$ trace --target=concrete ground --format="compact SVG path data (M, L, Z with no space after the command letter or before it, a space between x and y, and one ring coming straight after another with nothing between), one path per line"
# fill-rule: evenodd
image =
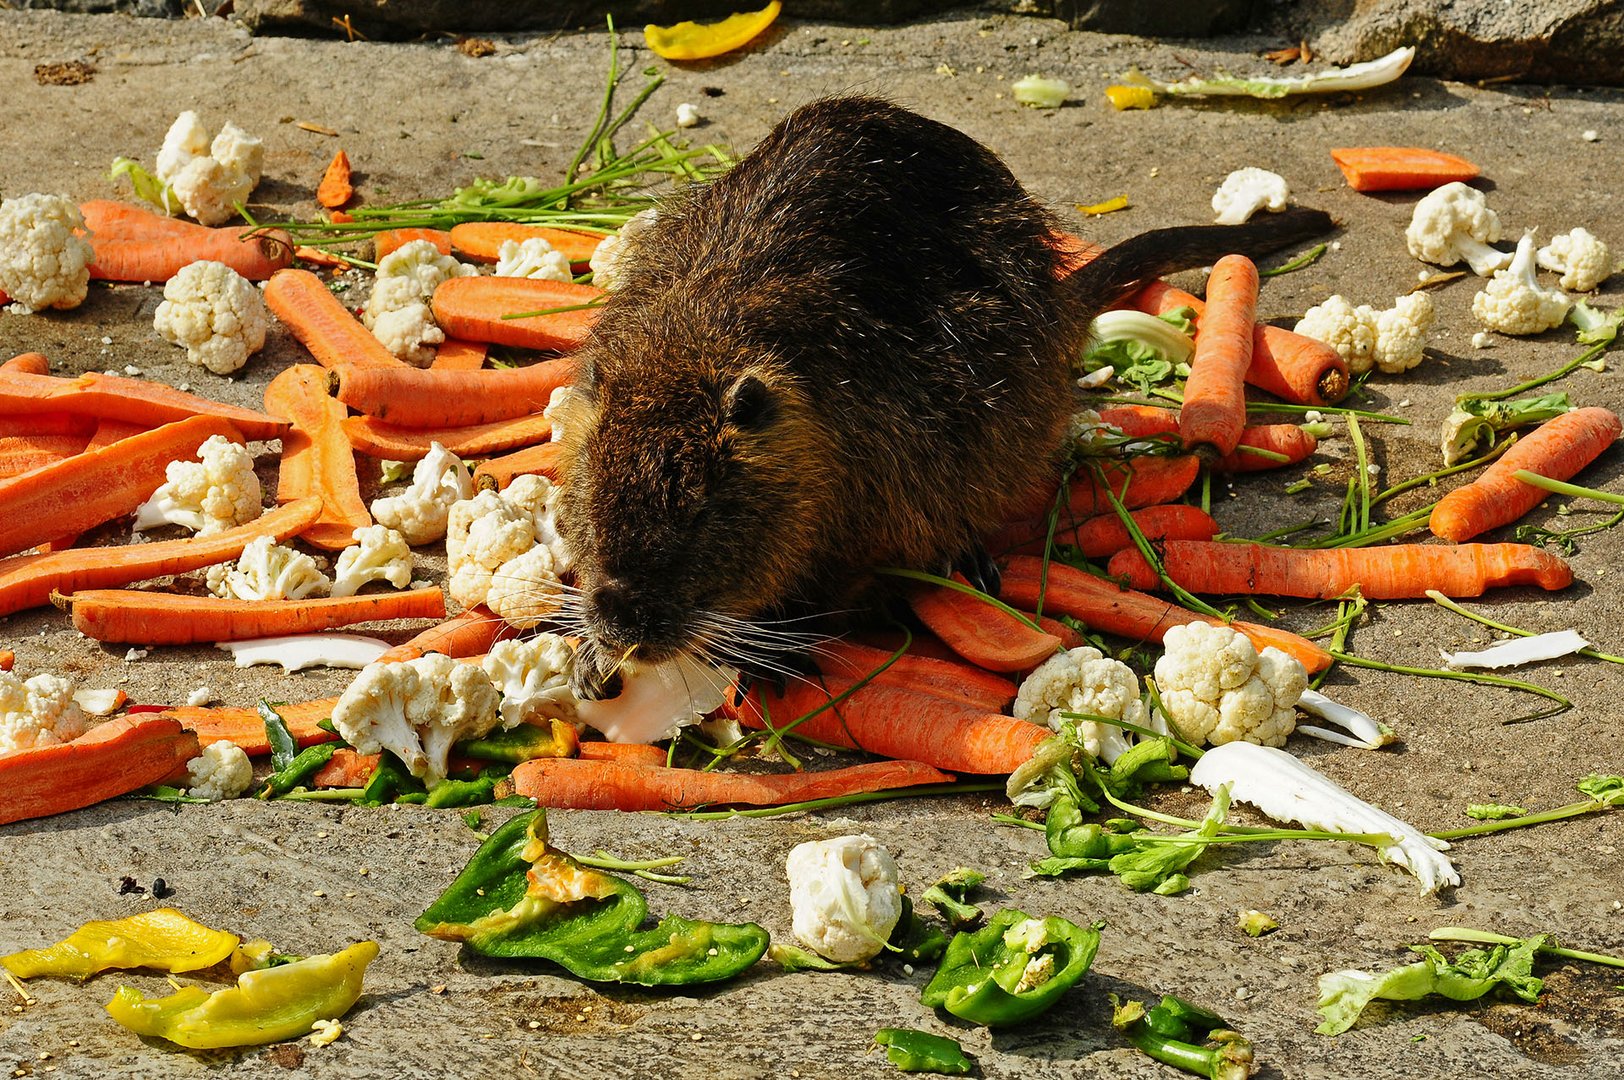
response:
M995 1034L932 1014L917 1002L926 972L781 975L765 964L731 985L692 994L596 989L548 969L485 961L414 933L410 923L477 846L460 815L407 807L376 810L245 802L195 808L129 801L0 829L0 950L42 945L87 920L133 913L152 901L119 894L120 878L167 881L175 905L197 918L307 954L373 937L383 948L339 1043L193 1055L128 1035L100 1010L119 981L160 993L164 981L147 975L33 983L28 1006L0 987L0 1069L13 1076L212 1076L883 1077L892 1069L869 1045L879 1026L917 1026L959 1037L987 1077L1168 1076L1112 1034L1106 994L1178 993L1219 1010L1254 1041L1266 1077L1615 1077L1624 1058L1624 994L1616 971L1552 963L1544 1003L1373 1008L1362 1026L1332 1041L1312 1033L1317 974L1405 963L1404 945L1445 923L1558 936L1579 948L1624 952L1624 828L1608 817L1458 844L1459 889L1422 897L1408 875L1340 845L1281 844L1203 857L1184 897L1135 896L1110 879L1030 880L1022 875L1042 838L989 822L1001 800L967 796L781 819L692 822L651 815L555 813L555 838L566 851L687 855L688 888L649 886L653 909L789 929L782 857L795 842L862 829L886 842L915 891L959 863L987 870L996 903L1108 924L1092 975L1038 1024ZM1223 67L1254 70L1259 40L1193 46L1065 32L1058 22L960 16L889 30L785 23L744 53L682 69L652 58L630 32L632 70L655 63L668 77L647 111L663 121L680 101L698 102L710 122L694 134L744 150L793 104L848 89L888 94L986 140L1039 196L1064 212L1126 193L1134 207L1080 226L1103 242L1156 226L1204 221L1217 180L1243 164L1270 167L1346 224L1338 248L1312 268L1267 283L1262 313L1293 315L1335 291L1383 307L1417 280L1401 236L1411 198L1359 196L1346 188L1326 152L1340 145L1436 145L1480 161L1509 235L1584 225L1624 250L1624 199L1619 190L1624 93L1412 80L1357 98L1174 104L1148 112L1113 113L1100 91L1130 64L1164 77ZM558 175L595 111L607 54L602 32L499 40L496 54L473 60L444 40L397 45L251 38L222 20L171 22L0 11L0 194L58 190L84 199L113 193L105 172L116 154L149 159L181 108L262 134L269 153L254 208L266 218L313 215L312 187L336 147L346 148L371 201L440 195L477 176ZM1346 669L1331 681L1335 695L1392 723L1404 742L1378 754L1295 740L1291 748L1355 791L1430 829L1461 826L1465 803L1503 801L1544 808L1573 800L1572 781L1590 772L1623 772L1624 673L1594 660L1560 660L1527 674L1573 698L1563 716L1506 727L1532 700L1506 690ZM1437 427L1455 392L1501 387L1555 367L1577 351L1566 332L1472 350L1471 280L1436 291L1441 327L1432 358L1413 375L1375 381L1360 404L1410 417L1412 426L1368 427L1385 483L1435 468ZM150 329L158 287L96 287L78 311L0 319L0 353L42 350L60 373L132 367L215 398L256 406L268 379L302 352L282 330L237 380L189 369ZM168 703L205 684L231 704L337 693L343 674L235 671L212 651L157 650L139 662L75 636L59 613L44 609L2 621L21 672L57 671ZM1533 630L1575 627L1618 653L1623 602L1611 583L1624 553L1624 532L1581 540L1575 586L1554 597L1507 589L1473 606ZM1238 536L1333 512L1351 466L1347 439L1324 446L1333 474L1291 497L1280 475L1249 479L1216 503L1221 523ZM1487 639L1481 629L1426 603L1383 604L1352 641L1365 657L1430 667L1438 651ZM1071 81L1074 97L1058 112L1025 111L1010 100L1009 83L1033 70ZM1614 370L1576 373L1560 385L1579 403L1624 408ZM95 64L94 80L69 87L36 83L34 65L78 59ZM1237 911L1267 910L1282 929L1256 941L1235 930ZM1281 623L1304 630L1327 620L1325 606L1288 605ZM1623 454L1611 450L1583 479L1616 487ZM1205 800L1169 791L1157 805L1197 813ZM1553 505L1534 517L1569 523L1597 520L1585 506L1560 519ZM337 139L303 130L298 121L338 130ZM1624 277L1597 302L1617 306Z

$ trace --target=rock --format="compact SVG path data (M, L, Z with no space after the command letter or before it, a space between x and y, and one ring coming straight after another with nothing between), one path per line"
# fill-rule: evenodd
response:
M1016 13L1041 15L1064 20L1074 29L1117 34L1130 34L1148 37L1204 37L1243 30L1252 19L1258 6L1257 0L1163 0L1157 3L1145 3L1134 0L1013 0L1009 9Z
M121 12L143 17L175 18L183 16L184 0L10 0L8 7L22 9L52 9L71 13L96 14ZM218 0L214 0L210 7L218 7Z

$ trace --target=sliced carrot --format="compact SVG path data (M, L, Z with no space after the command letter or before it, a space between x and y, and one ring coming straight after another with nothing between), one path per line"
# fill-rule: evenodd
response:
M352 544L354 530L372 525L372 519L361 494L354 453L344 427L347 410L327 393L327 372L315 365L295 365L282 370L265 389L265 408L293 424L282 440L282 470L279 475L277 502L289 503L315 494L323 500L322 514L299 536L313 545L338 552Z
M653 767L665 767L668 762L666 751L658 746L634 743L614 743L599 741L584 741L579 744L577 756L583 760L600 761L611 761Z
M567 257L573 266L584 268L589 264L592 254L603 238L603 234L511 222L467 222L453 226L450 233L453 248L466 258L489 263L498 261L501 244L506 241L521 243L527 239L540 238Z
M1062 643L1055 636L1034 629L981 598L944 586L928 586L910 592L909 602L914 614L940 639L966 660L992 671L1013 672L1028 670L1054 654Z
M380 232L374 236L374 261L380 261L389 254L408 243L418 240L427 240L434 244L441 255L450 255L452 251L451 237L448 231L429 228L400 228Z
M75 628L94 640L151 645L204 643L310 633L369 621L445 617L444 595L438 586L420 589L341 597L319 597L293 601L249 601L138 590L81 590L60 598L60 605L70 609Z
M72 742L0 753L0 824L58 814L89 806L183 773L187 762L200 753L198 739L174 720L156 713L121 717L99 724Z
M1103 458L1095 468L1082 468L1072 478L1060 516L1061 521L1075 520L1112 512L1113 508L1106 492L1110 491L1129 509L1168 503L1181 497L1200 475L1200 462L1192 455L1174 456L1143 456L1125 459ZM1017 519L1040 519L1046 521L1056 502L1057 491L1051 486L1027 497L1011 516Z
M469 276L449 279L435 290L431 305L437 323L448 337L540 350L571 351L584 343L597 317L597 307L604 293L594 286L514 277ZM523 318L510 317L532 312L548 312Z
M150 426L103 418L97 421L94 431L87 445L86 450L97 450L150 429Z
M394 355L342 305L317 275L305 270L287 269L274 274L264 288L264 298L269 309L293 334L323 367L334 368L341 364L390 368L407 368L406 364Z
M1098 414L1101 421L1117 428L1130 438L1145 438L1175 434L1178 430L1178 415L1176 411L1155 406L1121 405L1099 409Z
M354 449L371 456L387 460L416 461L427 455L435 441L462 458L481 457L545 441L551 437L552 421L539 414L464 427L433 429L398 426L369 416L353 416L343 420L343 430Z
M556 482L560 477L560 447L557 443L545 442L504 456L488 459L477 466L473 478L476 488L480 490L502 490L518 475L542 475Z
M92 200L80 205L95 258L90 268L91 278L128 282L166 281L183 267L199 260L221 261L249 280L264 280L292 262L294 246L286 230L257 227L229 227L213 228L169 218L111 200Z
M316 189L315 197L318 204L327 209L336 209L341 207L353 197L354 191L351 180L352 170L347 154L343 149L339 149L331 161Z
M21 372L29 374L44 375L49 375L49 363L47 358L42 354L35 352L19 354L0 364L0 372Z
M415 368L400 364L393 367L341 364L334 370L329 383L336 397L354 410L401 427L437 429L478 425L540 413L545 409L553 391L573 381L576 363L568 357L542 361L519 368L454 371ZM462 277L453 281L476 280Z
M959 661L956 655L950 660L906 653L882 669L895 650L875 648L844 640L830 640L818 644L813 651L813 659L826 678L855 682L867 678L880 683L899 686L972 705L984 711L1002 711L1014 699L1016 687L1009 678Z
M172 718L194 734L204 748L216 742L229 742L238 746L251 756L265 756L271 752L263 720L256 708L230 707L196 707L185 706L164 710L154 715ZM336 740L338 736L317 725L322 721L329 719L338 697L295 703L278 703L275 708L296 743L301 747Z
M432 652L438 652L453 658L473 657L488 652L496 642L516 636L518 631L482 605L477 605L448 620L421 632L406 642L392 648L380 656L376 662L401 662L417 658Z
M953 777L916 761L873 762L825 771L782 774L743 774L631 764L625 762L560 758L531 760L515 767L512 776L516 793L536 799L540 806L552 808L635 811L644 810L690 810L708 806L743 805L767 806L920 785L952 782Z
M53 435L0 436L0 478L10 478L35 469L60 462L84 451L88 442L88 435Z
M295 261L302 263L337 270L345 268L350 265L345 259L336 254L314 247L306 245L300 245L295 248Z
M228 422L250 440L279 439L288 424L262 413L205 399L161 384L138 379L87 373L71 379L30 374L22 371L0 371L0 413L14 414L53 411L101 419L116 420L149 428L195 416L207 416Z
M381 754L362 754L349 747L343 747L335 751L332 756L310 779L309 786L313 788L362 788L369 782L381 761Z
M1207 282L1207 307L1200 320L1180 413L1180 435L1186 448L1210 458L1233 453L1245 426L1245 376L1251 362L1259 277L1255 265L1243 255L1227 255L1216 262Z
M437 347L431 367L444 370L476 370L483 367L488 354L488 344L480 342L471 342L456 338L448 338Z
M1263 471L1299 463L1311 456L1317 449L1318 439L1300 426L1289 424L1252 425L1244 428L1236 450L1212 461L1213 471L1228 473ZM1271 455L1283 455L1286 460L1282 461L1270 456L1248 452L1248 448L1262 450Z
M1332 148L1330 154L1352 189L1360 192L1432 189L1453 182L1465 182L1478 177L1480 169L1464 158L1431 149L1407 147Z
M0 671L12 671L15 661L15 654L13 650L6 649L0 651Z

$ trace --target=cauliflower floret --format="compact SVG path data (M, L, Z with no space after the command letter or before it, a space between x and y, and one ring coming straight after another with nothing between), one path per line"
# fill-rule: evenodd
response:
M1086 713L1120 720L1141 727L1148 727L1148 711L1140 695L1139 677L1126 665L1104 656L1099 650L1084 646L1051 656L1022 681L1013 705L1013 716L1058 730L1068 721L1061 713ZM1083 721L1077 726L1087 751L1110 765L1131 745L1122 729L1094 721Z
M1367 306L1356 307L1340 295L1332 295L1320 304L1310 308L1293 328L1295 332L1328 345L1340 355L1354 374L1362 373L1372 368L1377 332L1375 313Z
M1512 256L1489 246L1500 239L1501 227L1498 215L1487 207L1484 193L1461 182L1452 182L1433 190L1416 204L1405 236L1409 252L1421 261L1449 267L1464 259L1476 275L1485 277L1508 264Z
M264 146L262 140L241 128L229 120L212 141L209 152L210 156L229 168L238 170L249 176L255 185L262 177L264 155Z
M846 963L863 961L879 955L901 916L901 896L896 865L890 854L870 835L852 835L800 844L790 851L786 861L795 935L808 947L833 962Z
M543 411L543 417L552 423L550 442L559 443L564 436L566 418L573 396L573 388L569 385L562 385L553 390Z
M385 347L402 359L422 368L433 361L434 352L428 345L444 342L444 334L434 321L429 303L436 288L453 277L476 275L478 270L440 252L432 241L419 240L406 243L379 261L371 295L364 308L363 321Z
M1234 741L1244 741L1280 747L1295 727L1295 706L1307 686L1307 673L1301 662L1270 646L1259 653L1250 640L1233 628L1197 622L1170 628L1163 641L1165 652L1154 667L1163 710L1182 738L1196 745L1219 745Z
M523 640L506 640L496 643L479 663L501 694L501 726L509 730L521 723L537 723L551 718L576 723L576 700L568 685L574 662L574 651L565 639L555 634L542 633Z
M155 161L155 174L163 181L170 181L187 165L194 160L209 155L211 140L196 111L186 110L179 115L167 132Z
M460 663L437 652L406 662L376 662L363 669L345 690L332 710L333 727L359 753L376 753L387 750L395 754L412 774L430 786L446 777L449 750L454 742L484 736L499 723L500 694L480 666Z
M380 310L371 318L369 324L374 336L392 354L418 367L426 367L432 362L436 353L435 347L445 342L445 335L434 319L431 306L422 300L411 300L398 307Z
M74 308L83 302L88 291L89 267L95 256L91 244L73 232L84 227L82 215L72 200L65 195L31 194L0 201L0 291L9 296L14 312L28 314L43 308Z
M503 563L492 572L484 603L491 611L517 629L532 629L559 607L563 596L562 583L551 550L545 545L537 544L522 554Z
M250 355L263 347L270 324L270 316L259 289L225 263L204 260L183 266L164 286L164 300L157 308L153 327L167 342L187 348L187 358L216 374L227 375L242 368Z
M411 581L413 568L412 554L401 532L383 525L358 528L351 535L357 544L344 549L337 558L330 595L338 597L352 596L363 586L373 581L385 580L396 589L405 588Z
M1576 227L1569 233L1554 235L1548 245L1539 249L1536 255L1538 266L1561 273L1560 283L1563 288L1578 292L1588 292L1598 287L1612 272L1611 253L1606 244L1585 229Z
M421 545L438 541L446 535L449 511L454 504L473 496L472 479L462 461L438 442L432 442L430 451L414 466L411 483L406 490L396 495L377 499L371 504L371 514L376 521L399 532L410 545Z
M1213 195L1212 204L1217 224L1243 224L1261 209L1276 212L1285 209L1290 197L1290 189L1283 177L1270 171L1254 167L1246 167L1230 173Z
M1510 266L1496 273L1491 281L1473 299L1472 312L1487 328L1509 335L1536 334L1562 324L1573 303L1560 289L1548 289L1541 286L1535 277L1535 248L1531 233L1521 239Z
M505 240L498 249L498 258L493 271L494 276L524 278L562 282L572 282L574 277L569 258L542 237L531 237L521 241Z
M573 569L573 558L558 530L557 518L562 502L563 488L545 477L537 474L525 474L514 478L500 494L504 500L530 513L537 541L549 549L556 575L562 575Z
M95 724L74 699L72 681L49 674L36 675L25 681L12 672L0 671L0 753L69 742L88 731Z
M250 601L295 600L327 594L332 584L310 555L276 543L272 536L261 536L246 544L235 565L229 562L211 566L205 575L210 589L218 597Z
M248 756L238 745L221 740L204 747L202 754L187 763L187 795L215 802L240 796L253 785L253 766Z
M691 103L684 102L677 105L675 112L676 125L680 128L689 128L697 126L703 118L697 106Z
M1427 332L1433 322L1434 308L1431 298L1426 293L1413 293L1397 299L1393 308L1375 314L1376 339L1371 357L1377 369L1387 374L1397 374L1417 366L1423 358Z
M201 444L198 453L199 461L173 461L166 466L166 483L158 487L151 497L137 508L133 530L139 532L165 524L181 525L201 535L213 534L256 519L261 514L261 486L254 469L253 458L246 447L216 434Z
M590 258L590 266L593 276L592 281L597 287L612 291L620 286L626 270L626 261L635 247L637 237L652 227L657 219L657 211L651 207L631 217L618 232L605 237L594 250Z
M264 154L263 142L229 121L211 143L206 143L206 132L195 113L188 111L179 116L167 134L156 161L156 173L188 214L203 225L218 226L236 215L238 206L245 203L261 178Z
M454 600L466 607L484 603L490 590L494 572L504 564L531 550L536 541L532 515L524 508L508 501L495 491L481 491L472 498L457 502L449 512L446 540L448 579L447 590Z

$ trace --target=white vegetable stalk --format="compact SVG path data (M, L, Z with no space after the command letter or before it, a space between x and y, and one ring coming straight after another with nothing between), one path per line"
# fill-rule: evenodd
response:
M1570 629L1507 640L1483 650L1451 652L1440 650L1440 654L1450 668L1480 668L1495 669L1519 666L1529 663L1563 657L1590 647L1591 643L1576 631Z
M1150 88L1158 93L1170 95L1202 95L1247 96L1269 99L1300 93L1323 93L1369 89L1394 81L1402 75L1414 59L1415 47L1402 47L1379 59L1323 72L1294 77L1256 77L1250 78L1227 76L1206 79L1195 77L1171 83L1153 81L1135 69L1124 79L1128 84Z
M1296 730L1320 739L1342 745L1369 750L1376 750L1395 741L1396 737L1390 728L1358 709L1339 703L1312 689L1304 691L1296 706L1302 710L1345 729L1346 733L1309 725L1298 725Z
M322 633L318 634L281 636L217 643L217 647L232 653L236 666L244 668L256 665L280 665L286 673L320 667L358 670L379 659L391 646L386 641L358 635Z
M601 732L609 742L651 743L671 736L679 728L696 722L725 703L737 672L714 668L684 655L654 666L627 663L620 668L624 686L621 695L607 700L577 702L578 719Z
M1271 818L1326 831L1392 836L1394 844L1378 848L1382 855L1409 870L1430 894L1445 885L1458 886L1461 879L1449 859L1440 853L1450 845L1427 836L1418 829L1354 795L1285 751L1244 742L1233 742L1209 749L1191 771L1190 782L1211 792L1228 783L1234 800L1252 805Z
M1138 310L1111 310L1103 313L1094 319L1088 332L1091 348L1116 340L1137 340L1154 349L1172 363L1177 364L1187 362L1193 353L1194 344L1193 339L1162 318Z

